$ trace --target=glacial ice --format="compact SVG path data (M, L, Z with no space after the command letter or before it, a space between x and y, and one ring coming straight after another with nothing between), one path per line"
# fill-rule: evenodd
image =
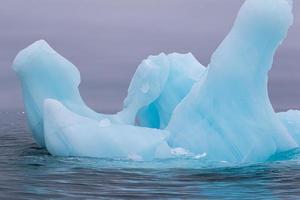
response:
M143 61L132 79L125 102L125 108L118 113L112 115L97 113L91 109L83 102L78 89L80 82L80 74L77 68L70 62L60 55L43 40L39 40L23 50L16 56L13 64L13 68L16 72L20 80L22 88L24 102L30 128L34 138L41 147L45 147L43 119L44 118L43 109L43 102L47 99L56 99L73 112L88 118L99 120L108 119L113 123L118 124L134 124L137 112L151 103L160 96L164 84L168 76L168 68L163 65L164 61L168 62L163 54L156 56L151 56ZM145 118L145 120L151 117Z
M137 114L136 118L140 126L164 129L168 123L173 111L177 105L188 93L195 82L201 80L205 71L205 67L200 64L191 53L185 54L181 54L175 53L167 55L163 53L157 56L151 56L140 65L137 70L130 84L128 95L124 102L125 109L129 104L140 110L135 111ZM152 98L149 102L150 97L144 96L146 98L144 105L134 106L135 104L132 99L136 100L139 98L134 98L134 93L148 93L149 88L153 91L156 90L156 95L151 94ZM150 74L155 77L145 76L145 73ZM149 83L153 84L149 87ZM143 102L140 99L139 102ZM140 87L140 90L137 88Z
M45 140L47 149L51 154L61 156L83 156L105 158L127 158L131 159L138 158L145 160L156 158L161 158L170 157L171 151L165 140L169 133L168 131L141 127L129 125L111 124L109 119L103 119L100 121L82 116L70 111L59 102L56 100L46 98L44 106L44 128Z
M168 158L174 156L190 156L194 158L227 163L249 163L265 161L274 154L299 147L300 143L300 111L290 111L276 114L270 102L267 89L268 73L272 65L274 55L277 48L281 44L293 22L292 7L292 0L246 0L239 13L231 31L213 54L210 63L207 68L201 65L191 53L185 54L166 54L162 53L156 56L150 56L139 65L130 83L127 96L124 101L123 109L119 112L111 115L98 113L89 108L83 101L79 92L80 76L79 72L75 66L56 52L43 40L38 41L21 51L14 60L13 67L20 79L28 122L34 138L39 145L46 148L52 155L63 156L77 156L111 158L125 158L137 160L150 160L156 158Z
M298 110L288 110L290 111L278 113L278 116L281 121L285 126L292 137L297 143L298 146L300 146L300 111Z
M86 106L80 96L77 88L80 82L80 77L79 72L76 67L53 50L46 42L41 40L36 42L27 48L21 51L14 60L13 67L17 74L21 83L24 102L29 124L34 138L39 145L43 147L45 146L43 131L43 103L46 98L54 98L64 103L68 108L85 116L93 118L97 118L97 114Z
M172 147L182 147L197 153L206 152L209 160L225 160L231 162L248 162L263 161L273 154L295 148L297 144L277 117L271 105L267 91L268 72L271 67L275 51L284 39L293 20L292 9L286 0L248 0L242 7L230 32L214 53L210 62L205 80L194 85L192 90L176 108L167 129L171 132L169 143Z

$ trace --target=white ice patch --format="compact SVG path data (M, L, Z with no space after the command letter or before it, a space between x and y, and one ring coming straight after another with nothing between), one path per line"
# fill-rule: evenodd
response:
M200 159L206 157L207 155L207 153L205 152L201 154L197 154L195 157L196 159Z
M134 154L132 154L128 156L128 159L135 161L142 161L143 159L140 155Z
M191 154L190 152L183 148L179 147L177 148L175 148L171 149L171 154L177 156L185 156Z
M142 93L144 93L144 94L148 93L149 89L150 91L150 87L149 83L144 83L140 89L141 89Z
M111 121L109 119L105 118L106 119L102 119L99 124L100 127L107 127L111 126Z

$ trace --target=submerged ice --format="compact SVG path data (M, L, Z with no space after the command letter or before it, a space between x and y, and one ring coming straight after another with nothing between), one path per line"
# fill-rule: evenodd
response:
M270 102L267 89L268 73L272 65L274 55L278 47L283 41L293 21L292 0L246 0L239 13L231 31L213 54L210 63L207 68L200 64L191 53L185 54L166 54L162 53L156 56L150 56L139 65L130 83L127 96L124 101L123 109L119 112L111 115L98 113L89 108L81 98L78 88L80 81L80 74L75 66L56 52L43 40L36 42L20 52L14 60L13 67L17 74L21 83L25 107L30 128L36 141L41 147L45 147L52 155L65 156L79 156L109 158L125 158L139 160L150 160L156 158L167 158L177 156L193 156L194 158L227 163L251 163L264 161L274 154L299 147L300 143L300 111L291 111L283 113L275 113Z

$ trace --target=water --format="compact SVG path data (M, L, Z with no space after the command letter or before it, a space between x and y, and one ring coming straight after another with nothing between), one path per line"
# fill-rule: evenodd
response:
M189 199L287 199L298 199L300 195L300 150L293 150L271 158L268 162L250 166L226 167L217 167L209 166L201 160L187 158L163 160L158 160L151 162L141 162L125 160L118 160L83 158L71 158L53 157L44 150L37 147L28 130L26 124L25 114L21 112L0 112L0 199L37 199L48 198L73 199L118 198L139 199L143 198L148 199L174 198Z

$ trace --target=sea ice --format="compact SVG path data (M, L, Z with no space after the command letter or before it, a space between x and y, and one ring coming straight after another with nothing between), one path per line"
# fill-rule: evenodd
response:
M13 64L13 68L16 72L21 82L24 102L30 128L36 141L41 147L45 147L43 120L43 103L45 99L50 98L58 100L71 111L83 116L100 121L107 120L114 124L129 124L134 125L138 112L147 108L150 104L157 105L166 100L164 96L169 85L173 84L175 86L176 81L170 81L169 68L170 62L174 63L171 71L175 71L179 66L185 62L190 61L191 69L185 71L181 70L182 74L188 74L179 79L183 80L188 77L196 77L197 67L202 70L201 65L189 54L174 54L168 55L162 54L155 56L150 56L140 64L131 82L128 90L128 94L124 102L124 110L112 115L98 113L89 108L83 101L80 95L78 88L80 81L80 74L77 68L70 62L60 55L44 41L41 40L34 43L20 52L16 57ZM178 91L173 94L176 103L171 103L172 106L167 106L159 112L160 116L153 116L148 112L137 118L142 122L148 122L149 127L160 128L150 124L151 119L156 120L156 117L166 118L165 116L170 114L181 98L183 98L182 91L189 90L191 86L191 80L180 81L186 84L178 87Z
M16 72L20 80L22 89L24 102L30 128L36 141L40 146L44 147L45 145L43 133L43 103L46 98L53 98L59 100L67 107L75 112L81 113L84 116L93 118L97 118L99 115L87 107L81 98L78 90L78 86L80 82L80 76L79 72L75 66L57 53L44 41L41 40L36 42L20 52L15 59L13 64L13 68Z
M27 117L34 137L39 145L46 148L51 154L61 156L79 156L113 158L125 158L136 160L159 158L168 158L174 156L190 156L194 158L227 163L248 163L264 161L274 154L300 146L300 111L291 111L284 113L275 113L270 102L267 89L268 73L272 65L274 55L276 50L286 36L287 32L293 21L292 0L246 0L239 13L231 31L214 53L207 68L203 67L191 54L181 54L175 53L167 55L163 53L156 56L150 56L139 65L130 83L127 96L124 101L124 107L120 112L111 115L98 113L90 109L83 101L79 93L80 75L76 67L56 52L44 41L38 41L21 51L14 60L13 66L21 82Z
M74 112L86 117L99 120L107 118L116 123L122 123L118 116L114 115L105 115L97 113L89 108L83 101L80 95L78 88L80 81L80 74L77 68L70 62L56 52L44 41L41 40L36 42L20 52L15 59L13 64L13 68L16 72L21 82L24 102L30 128L36 141L41 147L45 147L43 121L43 103L45 99L52 98L57 100Z
M185 54L181 54L175 53L167 55L163 53L157 56L151 56L139 66L130 84L128 95L124 102L125 108L129 107L128 105L132 106L136 109L131 111L131 113L137 113L136 118L140 126L164 129L168 123L173 111L177 105L187 94L190 90L193 84L202 79L205 69L194 57L191 53ZM143 95L144 100L142 102L141 98L136 98L141 93L148 94L148 96ZM139 103L143 103L143 105L136 106L136 99ZM140 90L136 89L140 86Z
M104 158L130 158L135 157L143 160L147 160L155 158L163 158L171 156L171 150L168 146L165 139L168 136L169 132L165 130L153 129L129 125L115 124L110 124L109 119L103 119L100 121L75 114L69 110L56 100L46 98L44 106L44 129L45 141L47 149L52 155L63 156L80 156Z
M293 22L292 7L286 0L248 0L244 4L239 13L231 31L214 53L209 64L207 74L204 81L195 84L190 92L176 108L167 128L171 133L169 144L173 147L182 147L194 153L206 152L208 159L217 161L224 160L232 162L253 162L264 161L274 153L288 150L297 146L296 142L290 135L275 113L270 103L267 91L268 72L271 67L275 51L282 42Z
M300 146L300 111L298 110L288 110L290 111L278 113L279 118L283 123L288 130L291 135L296 142L297 142L298 146Z

